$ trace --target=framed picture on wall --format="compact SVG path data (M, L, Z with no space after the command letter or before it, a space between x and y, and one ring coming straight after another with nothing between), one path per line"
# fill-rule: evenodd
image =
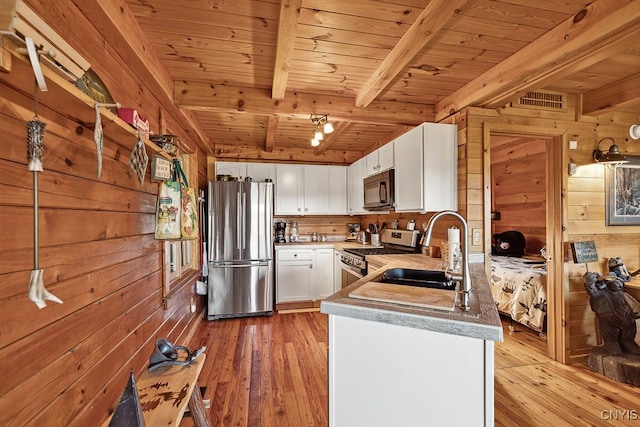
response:
M611 169L607 167L605 171L606 199L606 225L640 225L640 156L626 156L629 161L628 163L617 165Z

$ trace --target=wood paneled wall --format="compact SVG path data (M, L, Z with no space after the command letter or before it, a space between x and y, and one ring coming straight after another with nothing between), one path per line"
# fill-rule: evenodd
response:
M200 316L189 311L197 271L188 273L172 286L170 297L163 301L163 244L154 239L154 213L158 184L151 183L149 173L141 185L127 162L137 139L132 136L130 141L111 139L110 123L102 123L105 137L101 178L97 176L96 146L93 140L93 123L81 123L74 119L74 113L57 99L41 97L38 116L46 125L44 140L44 171L39 174L39 267L43 269L45 287L63 300L63 305L52 302L40 310L27 297L30 273L34 266L33 173L27 169L27 135L25 122L34 116L33 92L23 93L0 81L0 127L3 137L0 158L0 278L0 356L5 360L0 383L0 426L23 426L100 425L117 403L132 369L138 376L146 367L157 338L165 337L177 343L186 343ZM80 50L103 78L114 98L124 106L145 106L146 111L158 111L163 107L157 96L120 55L127 55L126 43L112 46L70 2L39 4L35 7L63 38ZM194 155L198 169L198 183L203 189L206 184L206 156L198 147ZM178 115L171 114L166 117L170 130L184 134ZM65 15L59 15L54 7L66 7ZM197 298L197 313L203 309L202 300Z
M569 243L573 241L594 240L598 250L600 261L589 265L589 270L607 274L606 260L614 256L621 256L630 269L640 265L640 226L609 227L605 226L605 201L604 166L594 164L592 153L599 138L613 137L623 153L640 156L640 145L629 138L628 131L630 125L640 121L640 117L634 114L614 113L593 117L580 115L576 108L576 98L568 96L567 108L563 111L551 111L511 107L507 106L497 111L474 108L467 109L458 116L460 143L465 144L467 162L462 164L459 173L459 187L466 190L466 215L470 224L483 224L485 204L491 202L474 196L475 190L483 188L484 177L483 168L486 130L533 135L539 134L559 136L562 143L562 168L552 171L563 185L558 191L562 193L562 238L563 246L557 283L549 283L550 293L561 289L564 299L561 303L562 318L556 320L562 324L566 348L559 350L565 354L561 359L567 363L583 360L591 347L600 342L594 316L590 308L588 296L584 290L582 276L587 268L583 265L572 264ZM577 164L577 173L569 177L568 170L569 163ZM568 140L577 140L577 149L569 151ZM485 238L485 253L489 242Z
M500 213L500 219L491 220L491 234L500 233L511 230L520 231L525 236L527 244L526 253L538 253L545 244L546 236L546 174L545 141L540 139L491 136L491 211Z

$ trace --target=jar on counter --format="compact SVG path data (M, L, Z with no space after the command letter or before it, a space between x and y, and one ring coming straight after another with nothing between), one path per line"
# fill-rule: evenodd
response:
M411 230L411 231L415 230L415 219L414 221L413 219L409 221L407 225L407 230Z
M298 231L298 227L297 222L292 222L290 229L290 241L294 243L299 241Z
M313 242L317 242L318 240L318 236L317 232L313 232L311 235L311 241Z

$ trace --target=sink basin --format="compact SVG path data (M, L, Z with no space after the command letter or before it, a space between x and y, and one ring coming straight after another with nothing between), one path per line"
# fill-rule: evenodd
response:
M447 279L443 271L435 270L423 270L403 268L393 268L385 271L378 281L383 283L439 289L455 291L456 287L456 283Z

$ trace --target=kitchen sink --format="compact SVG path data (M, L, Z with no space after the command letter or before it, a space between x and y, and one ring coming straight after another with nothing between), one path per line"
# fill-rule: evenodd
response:
M393 268L385 271L378 281L382 283L402 285L446 290L455 291L456 287L456 283L446 278L444 271L436 270L423 270L404 268Z

